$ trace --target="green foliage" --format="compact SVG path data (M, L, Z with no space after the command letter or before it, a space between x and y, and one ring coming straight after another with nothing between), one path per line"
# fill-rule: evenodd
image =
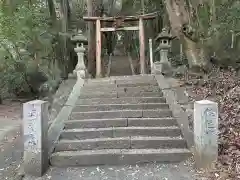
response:
M210 56L215 55L221 64L235 65L235 63L231 63L239 61L238 55L239 57L240 37L239 35L237 35L240 31L240 2L235 0L209 0L202 3L195 3L194 9L194 16L191 17L193 27L195 28L198 35L198 38L209 55ZM194 0L189 1L194 4ZM230 63L226 63L227 60Z
M200 1L192 0L185 0L185 7L187 11L187 15L190 19L190 26L193 31L192 37L197 42L199 46L205 50L207 57L214 56L219 60L218 64L231 65L236 67L236 62L240 61L239 55L240 41L240 1L234 0L204 0ZM145 35L146 39L159 32L164 24L165 27L167 23L164 18L166 15L166 9L163 1L155 0L143 0L145 6L144 8L146 13L157 11L162 12L161 16L157 21L155 20L153 21L154 23L145 22ZM123 14L131 15L135 15L141 13L141 1L131 0L123 0ZM179 53L173 52L175 57L179 58Z
M0 68L0 79L1 83L0 90L0 95L5 96L5 92L17 94L30 91L29 87L30 87L27 76L38 71L42 71L48 79L53 79L55 75L59 77L59 73L52 76L51 68L49 68L54 58L54 54L52 42L53 37L50 32L48 10L40 0L30 1L33 3L29 5L29 1L19 0L17 4L14 4L14 7L7 6L3 1L0 5Z

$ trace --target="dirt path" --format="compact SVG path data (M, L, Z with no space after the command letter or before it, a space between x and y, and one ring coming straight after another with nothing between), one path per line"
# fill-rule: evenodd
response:
M9 101L4 101L2 105L0 105L0 130L5 129L6 127L18 125L21 123L22 105L23 102L21 101L13 101L7 100Z
M23 156L23 142L21 130L22 114L22 103L25 101L15 101L7 100L9 101L4 101L0 106L0 179L14 179L15 176L19 167Z
M135 165L115 166L99 166L83 167L61 168L51 167L47 173L42 177L37 180L77 180L81 179L88 180L196 180L200 180L194 174L194 168L188 163L183 163L176 164L154 164L156 163L150 164ZM34 180L37 178L28 176L23 179L25 180Z

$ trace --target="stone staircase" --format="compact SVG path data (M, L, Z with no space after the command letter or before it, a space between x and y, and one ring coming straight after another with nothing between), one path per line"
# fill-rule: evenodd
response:
M145 76L134 76L105 78L98 80L88 80L84 85L76 105L73 110L69 119L65 121L65 127L63 131L52 155L50 161L53 166L64 167L90 165L108 165L131 164L153 162L159 162L163 163L178 162L185 160L191 156L191 152L187 149L187 144L182 135L181 130L178 125L170 110L154 76L147 75Z

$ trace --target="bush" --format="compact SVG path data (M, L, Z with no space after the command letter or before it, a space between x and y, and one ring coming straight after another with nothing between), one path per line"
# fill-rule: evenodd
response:
M30 6L29 2L23 1L17 1L13 6L6 6L3 0L0 4L0 68L0 95L2 98L12 96L13 94L18 96L23 94L28 95L37 95L40 93L41 85L47 82L49 84L54 84L53 81L59 82L60 78L60 72L55 60L54 47L52 43L54 37L48 22L48 10L42 2L38 1L34 1Z

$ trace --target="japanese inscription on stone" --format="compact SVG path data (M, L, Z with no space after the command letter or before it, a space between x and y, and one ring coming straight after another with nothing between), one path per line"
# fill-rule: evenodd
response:
M205 125L206 125L205 129L205 133L208 134L212 134L216 132L216 124L215 122L217 117L216 112L213 112L215 111L211 108L206 108L203 113L203 117L204 115L203 119L205 119Z
M38 108L35 104L31 103L24 105L24 146L25 150L35 152L39 149L40 149L41 144L39 142L38 138L39 130L41 126L40 119L40 112L38 112Z

